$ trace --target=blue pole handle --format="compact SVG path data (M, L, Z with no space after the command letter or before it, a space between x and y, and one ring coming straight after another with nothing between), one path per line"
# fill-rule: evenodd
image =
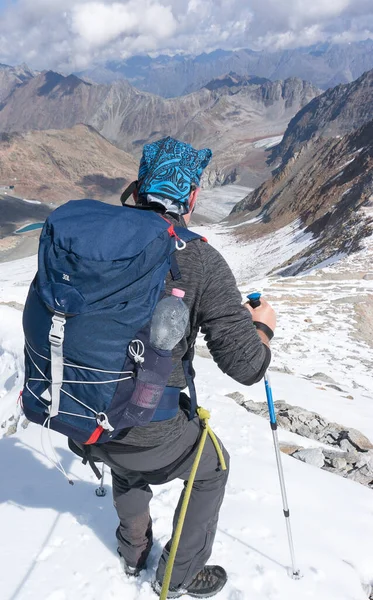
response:
M247 297L249 301L249 303L252 308L256 308L260 306L261 304L261 299L260 301L261 295L261 293L257 292L256 292L249 294Z
M266 395L267 399L268 408L269 410L270 422L273 427L277 427L277 423L275 410L273 398L272 390L268 374L266 373L264 378ZM261 293L255 292L248 295L247 297L252 308L256 308L261 305Z

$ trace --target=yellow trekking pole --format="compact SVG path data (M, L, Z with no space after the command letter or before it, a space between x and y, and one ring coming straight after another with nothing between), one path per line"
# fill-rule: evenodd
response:
M222 470L226 470L226 465L222 450L215 435L208 424L210 417L210 412L201 407L197 409L197 413L200 419L203 430L198 449L191 471L188 481L176 528L173 537L169 556L166 567L160 596L160 600L166 600L168 595L173 569L176 556L184 524L193 486L203 451L206 443L207 435L209 435L215 447Z

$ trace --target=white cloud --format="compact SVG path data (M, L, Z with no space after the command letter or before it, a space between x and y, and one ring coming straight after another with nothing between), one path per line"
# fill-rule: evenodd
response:
M373 0L109 0L14 0L0 16L0 61L12 64L23 61L29 62L35 68L50 68L69 70L85 68L90 64L144 52L177 52L196 53L221 47L226 48L248 47L277 49L311 44L330 39L337 41L350 41L373 37Z
M117 2L110 4L102 2L89 2L75 6L72 12L72 32L78 39L80 38L92 48L99 47L114 41L121 36L149 36L161 40L172 36L176 29L176 23L170 7L149 1L143 2L140 9L138 1L130 1L125 4Z

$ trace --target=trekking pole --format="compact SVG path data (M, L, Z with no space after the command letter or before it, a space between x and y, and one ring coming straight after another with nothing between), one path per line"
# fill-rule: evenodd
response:
M302 576L299 569L296 567L294 547L290 521L290 513L288 503L283 468L277 430L277 422L273 398L272 389L268 372L266 372L264 378L265 388L270 420L270 424L272 432L277 464L278 473L283 504L283 511L285 518L290 552L292 565L292 569L288 571L289 576L294 579L300 579ZM247 296L248 297L251 308L257 308L261 303L261 293L253 293Z
M95 490L96 496L101 497L107 496L106 495L107 492L105 487L104 486L105 465L105 463L103 463L102 470L102 474L100 482L100 486Z

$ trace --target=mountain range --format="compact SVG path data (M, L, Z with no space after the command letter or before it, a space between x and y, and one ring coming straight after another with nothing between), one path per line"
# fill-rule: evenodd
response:
M231 75L211 83L212 89L205 88L183 97L167 99L137 90L124 80L107 85L86 82L73 75L65 76L49 71L30 77L21 85L16 85L0 105L0 132L21 132L34 130L70 128L79 123L84 123L93 127L106 138L123 150L139 158L144 144L168 135L180 138L199 147L211 146L216 156L206 176L210 184L234 181L253 187L266 179L270 172L266 163L266 156L263 148L256 145L257 140L283 134L290 119L320 92L315 86L299 79L291 78L284 81L251 82L246 78Z
M79 76L101 83L110 83L116 80L126 79L138 89L167 97L174 97L195 91L206 85L213 79L231 71L244 76L250 75L275 80L297 77L311 82L317 87L324 89L355 80L364 72L373 68L373 40L368 39L364 41L339 44L325 43L307 47L283 50L264 50L258 52L248 49L234 51L218 50L196 56L183 55L150 57L151 56L136 56L120 61L112 61L79 73Z
M340 252L348 253L358 249L362 239L372 232L373 160L373 71L368 71L349 84L341 84L323 93L313 85L297 78L275 81L231 72L213 79L201 89L185 96L166 99L137 89L123 79L107 85L85 81L73 75L66 76L50 71L39 73L1 68L9 92L0 105L1 159L0 175L3 180L16 178L20 192L48 201L60 202L71 196L116 197L128 181L136 177L137 163L144 144L166 135L173 135L200 147L211 146L216 156L204 179L207 184L241 183L257 188L235 207L230 217L239 241L264 236L294 223L302 235L312 236L312 244L300 252L295 265L283 265L284 273L293 273L331 259Z

